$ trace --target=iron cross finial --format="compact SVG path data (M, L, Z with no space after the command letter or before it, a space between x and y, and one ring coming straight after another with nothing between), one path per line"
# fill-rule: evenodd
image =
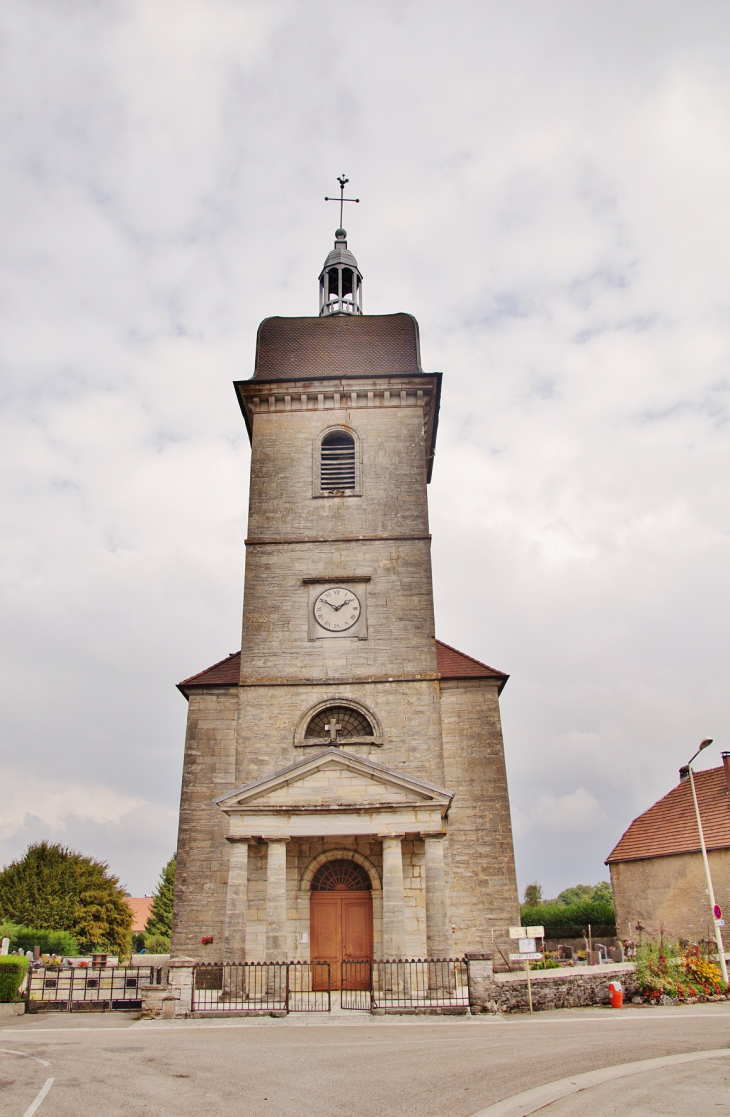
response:
M342 176L338 176L337 180L340 186L341 195L339 199L335 198L325 197L325 201L334 201L340 203L340 227L343 227L343 218L344 202L350 202L359 204L360 198L350 199L344 197L344 189L349 180L343 173Z

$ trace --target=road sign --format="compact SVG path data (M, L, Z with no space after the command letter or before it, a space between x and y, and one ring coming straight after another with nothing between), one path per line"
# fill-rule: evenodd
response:
M524 962L531 961L538 961L542 960L544 956L542 952L536 952L514 954L510 954L510 961Z
M520 926L516 927L509 927L509 937L514 940L521 939L527 937L527 928Z
M714 917L717 921L722 919L722 910L720 904L715 904L713 910Z
M518 943L518 949L521 955L534 953L536 950L536 942L534 938L521 938Z
M725 925L725 923L724 919L718 919L715 921L717 926L721 927Z
M528 926L526 929L527 933L527 937L540 938L544 938L544 926Z

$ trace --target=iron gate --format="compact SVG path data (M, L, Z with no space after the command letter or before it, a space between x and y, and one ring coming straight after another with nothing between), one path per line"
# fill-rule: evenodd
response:
M242 963L197 963L193 971L192 1012L250 1014L260 1015L275 1012L329 1012L331 1006L330 967L328 962L305 962L271 963L246 962Z
M342 981L341 1004L343 1009L367 1011L378 1009L395 1012L419 1012L467 1011L469 1007L468 973L466 959L414 959L378 961L360 960L342 962Z

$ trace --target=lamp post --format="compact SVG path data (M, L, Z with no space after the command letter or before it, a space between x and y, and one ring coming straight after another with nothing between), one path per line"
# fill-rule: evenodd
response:
M691 758L687 765L694 806L700 839L703 860L715 934L719 957L719 963L723 981L728 983L728 973L724 953L724 948L719 924L714 914L715 900L705 842L691 764L701 751L713 743L712 739L703 739L695 754Z

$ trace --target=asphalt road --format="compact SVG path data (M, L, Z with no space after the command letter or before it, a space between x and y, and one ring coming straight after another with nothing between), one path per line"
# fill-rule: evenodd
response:
M514 1117L528 1111L515 1100L505 1105L503 1100L548 1083L604 1068L684 1053L730 1049L730 1003L667 1008L586 1009L499 1018L349 1018L159 1022L134 1021L126 1014L44 1014L18 1018L0 1030L0 1113L5 1117L32 1117L27 1111L40 1096L37 1117L223 1117L468 1117L497 1103L493 1117ZM551 1102L541 1113L553 1117L663 1114L681 1117L730 1113L730 1058L714 1058L671 1064L599 1083Z

